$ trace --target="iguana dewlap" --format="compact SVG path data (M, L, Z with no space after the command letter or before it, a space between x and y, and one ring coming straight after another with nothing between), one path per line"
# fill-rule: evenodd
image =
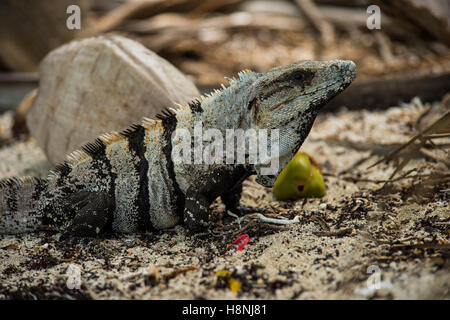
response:
M187 106L180 106L178 110L167 111L156 120L147 119L123 132L115 132L102 135L94 142L71 154L64 163L58 166L46 180L34 178L12 178L0 182L0 234L13 234L35 231L45 227L68 234L82 236L93 236L106 231L129 233L170 227L183 222L191 231L199 231L208 227L208 207L219 195L229 211L240 212L239 200L242 189L242 181L252 174L257 174L257 182L265 186L272 186L278 174L262 175L262 163L228 163L224 160L221 164L187 163L172 161L172 150L178 143L171 138L175 130L184 129L193 134L195 123L201 123L204 131L211 128L219 130L225 138L227 129L279 129L279 173L297 151L307 136L321 107L347 87L356 76L355 64L350 61L335 60L324 62L307 61L275 68L263 74L249 71L240 72L238 79L230 79L230 86L192 102Z

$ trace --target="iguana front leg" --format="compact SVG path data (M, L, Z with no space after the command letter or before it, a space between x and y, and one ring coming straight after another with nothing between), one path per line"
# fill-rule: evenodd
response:
M194 233L204 230L208 227L209 215L209 206L211 202L208 198L197 190L189 189L186 193L185 201L184 216L184 222L190 231Z
M66 203L65 205L70 207L75 213L73 220L69 224L63 231L63 237L78 236L87 236L92 237L96 236L105 229L105 228L112 219L114 207L114 200L107 192L102 192L80 191L68 197L64 200Z
M231 212L240 216L257 212L262 212L265 210L251 206L241 204L240 201L242 193L242 183L238 183L235 187L221 195L222 202L226 205L226 210L232 211Z

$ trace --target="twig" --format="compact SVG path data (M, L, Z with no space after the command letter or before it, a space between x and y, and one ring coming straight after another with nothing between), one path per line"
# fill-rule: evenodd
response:
M145 1L128 1L104 15L97 21L94 27L96 32L106 32L111 30L122 24L125 20L140 17L149 17L165 10L173 6L185 2L189 2L186 0L147 0Z
M401 176L394 179L383 180L379 180L360 178L348 176L340 178L346 181L359 182L384 183L388 183L395 182L405 179L414 178L425 178L434 177L436 173L426 174L408 175L412 172L418 170L415 168L410 170ZM445 173L443 177L445 177L449 174Z
M388 161L393 159L395 155L412 144L418 139L422 139L424 134L436 129L440 128L440 126L444 126L450 119L450 111L434 122L424 130L412 138L406 143L401 146L395 150L391 152L386 156L372 165L367 169L369 169L383 162Z
M173 278L178 275L184 273L188 271L195 270L197 269L197 267L192 265L193 266L184 267L186 268L175 269L172 271L162 275L161 277L165 280L169 280L169 279Z
M311 222L312 221L314 221L318 222L322 229L327 230L325 231L330 231L330 228L324 219L317 215L314 215L310 217Z
M304 14L312 26L320 33L321 37L321 42L323 46L327 46L333 43L335 38L334 33L334 28L324 17L313 1L309 0L295 0L296 3L301 10Z
M396 60L393 54L392 53L390 39L384 34L380 32L375 32L375 39L378 45L381 57L388 66L394 64Z
M434 134L429 135L425 135L424 138L426 139L430 139L443 138L450 137L450 132L446 133Z
M314 234L318 236L334 236L341 237L349 234L352 232L352 228L347 228L339 230L334 230L323 232L315 232Z
M190 18L198 19L203 17L209 13L216 11L221 8L225 6L238 4L239 2L243 2L243 0L206 0L208 1L204 1L200 4L187 15Z
M420 149L420 153L421 153L427 157L428 157L438 162L442 162L446 164L448 166L450 166L450 161L449 159L438 155L424 148L422 148Z
M240 217L237 215L228 210L227 209L227 214L237 219L237 222L239 226L240 229L241 227L241 221L243 221L244 217L245 216Z
M299 216L297 216L293 219L292 220L276 219L272 218L268 218L263 215L258 213L257 215L260 219L262 222L273 223L273 224L286 225L292 224L300 222Z

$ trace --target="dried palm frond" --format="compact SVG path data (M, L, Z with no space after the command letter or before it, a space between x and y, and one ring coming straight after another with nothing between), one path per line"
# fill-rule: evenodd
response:
M442 114L428 125L423 124L425 118L429 116L431 108L424 112L418 119L415 126L419 132L407 142L397 148L369 167L369 169L383 162L398 161L395 169L388 179L384 181L385 185L406 178L414 179L412 185L408 188L415 195L421 197L426 197L439 185L444 185L450 183L450 175L449 144L438 144L437 140L450 138L450 100L448 97L442 101L441 108L435 109ZM422 171L415 169L411 170L397 178L393 178L414 158L419 154L421 154L434 162L428 162L424 165L430 171L427 175L420 172L410 175L414 171Z

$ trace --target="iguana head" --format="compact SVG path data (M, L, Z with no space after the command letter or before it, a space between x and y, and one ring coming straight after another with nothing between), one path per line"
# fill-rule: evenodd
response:
M279 151L274 154L269 150L275 150L271 144L270 131L268 135L268 156L259 160L254 166L257 176L256 181L265 186L272 187L278 174L298 150L306 138L321 107L350 85L356 75L356 65L351 61L334 60L321 62L315 61L307 61L275 68L264 74L257 74L248 89L247 99L247 120L250 128L259 129L278 129L279 137ZM273 163L276 157L278 166L274 174L267 174L263 169Z

